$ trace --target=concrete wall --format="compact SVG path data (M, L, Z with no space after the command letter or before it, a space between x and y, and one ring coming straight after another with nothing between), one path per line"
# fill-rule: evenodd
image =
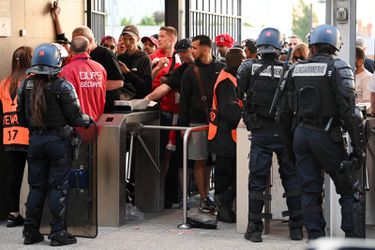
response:
M11 63L11 59L13 51L20 46L26 45L34 48L39 44L43 42L53 42L55 34L52 18L50 14L50 7L53 0L0 0L1 6L3 8L10 8L11 34L9 37L0 37L0 79L2 79L10 73ZM70 39L72 30L76 27L85 24L85 9L84 0L60 0L59 5L61 6L62 10L60 17L63 28L68 38ZM27 34L23 37L20 36L20 30L25 29ZM8 11L3 9L2 9L0 13L3 15Z

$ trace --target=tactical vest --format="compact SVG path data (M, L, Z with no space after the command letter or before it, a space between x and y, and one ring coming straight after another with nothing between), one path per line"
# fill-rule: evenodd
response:
M334 69L333 64L334 60L330 59L324 59L320 60L310 61L300 63L295 66L292 75L296 92L297 104L296 110L297 118L301 120L308 119L315 120L315 121L337 116L339 113L335 98L335 94L332 89L331 79L330 78Z
M231 74L223 70L222 69L215 83L214 88L213 94L212 109L210 113L210 120L208 132L208 140L213 140L217 134L219 122L219 114L217 98L216 93L216 89L220 83L226 79L229 79L232 84L233 84L236 89L237 87L237 79ZM231 130L231 136L233 140L236 144L237 141L236 130L236 128ZM241 108L242 106L242 102L238 99L238 103Z
M44 129L58 129L64 127L68 122L64 114L60 105L61 102L60 98L60 94L61 82L65 80L56 78L51 81L45 84L44 89L44 94L46 105L46 109L44 112L43 117L44 125ZM30 79L26 79L26 86L25 97L26 103L30 103L34 81L34 80ZM28 106L28 119L30 122L30 126L34 128L37 127L33 123L30 109Z
M0 92L3 114L3 145L29 145L29 132L28 128L23 127L19 126L17 110L17 101L18 99L17 94L14 99L12 99L9 92L10 82L10 78L7 78L0 83L1 89L0 88L1 94Z
M274 62L272 65L268 65L265 69L260 72L257 72L258 69L264 65L264 61L260 60L255 60L251 68L251 76L252 76L250 84L247 90L247 105L249 113L256 113L259 118L263 118L273 120L275 116L275 113L270 114L269 111L271 107L274 95L278 86L278 84L282 71L282 63L278 61Z

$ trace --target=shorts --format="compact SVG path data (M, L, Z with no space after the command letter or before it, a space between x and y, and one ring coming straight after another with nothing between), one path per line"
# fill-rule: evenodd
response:
M207 130L203 130L205 131L192 132L189 139L188 144L188 159L191 160L207 160L209 155L207 146L208 142L208 139ZM205 125L205 124L190 123L189 126L192 127L198 126Z

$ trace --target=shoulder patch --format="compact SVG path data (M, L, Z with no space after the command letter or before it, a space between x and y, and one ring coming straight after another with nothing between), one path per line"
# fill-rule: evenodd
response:
M275 78L280 78L281 76L282 70L282 66L276 65L273 66L274 70L274 74L273 74ZM259 75L262 76L272 77L271 70L271 65L270 65L262 71ZM263 65L258 63L257 63L253 63L255 64L252 64L252 75L254 75L255 71Z
M303 63L301 64L297 64L294 68L292 76L322 76L326 75L328 65L326 64L328 63Z

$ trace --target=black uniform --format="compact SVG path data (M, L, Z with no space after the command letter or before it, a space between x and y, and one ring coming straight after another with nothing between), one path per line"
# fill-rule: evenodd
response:
M251 235L255 235L262 232L263 228L262 218L268 218L270 215L262 213L265 200L271 200L265 193L272 163L272 159L273 151L277 156L280 175L284 189L290 218L289 223L292 238L292 230L300 231L302 227L302 222L300 212L300 196L295 167L292 162L288 160L287 153L281 139L279 127L275 120L275 113L269 113L272 102L282 71L282 63L276 59L276 54L265 56L261 59L245 61L239 68L237 76L240 93L244 100L243 117L248 129L251 133L250 138L251 142L249 166L250 173L249 176L249 218L248 228L244 238L257 242L262 240L260 239L253 240Z
M43 113L44 127L37 127L34 122L31 107L32 90L34 85L34 78L32 77L25 80L19 92L19 117L21 125L29 127L30 133L30 142L28 155L29 161L29 166L28 181L30 186L30 190L27 201L27 208L25 224L25 230L39 230L44 200L48 190L50 199L50 210L52 214L51 229L51 234L66 232L66 214L69 183L69 176L72 160L71 134L72 128L66 126L83 126L88 127L90 123L90 118L81 112L78 99L75 91L72 85L65 80L52 75L48 83L44 83L44 93L46 108Z
M349 65L341 60L332 58L329 54L319 53L312 56L309 60L299 63L292 68L288 74L287 91L282 97L280 105L280 119L286 144L295 150L298 181L302 189L301 204L304 223L310 239L314 239L325 235L324 229L326 224L321 210L323 184L324 180L322 170L329 174L335 184L337 193L341 196L339 202L341 206L342 220L341 227L347 237L358 237L362 234L359 215L361 208L359 197L358 183L354 173L354 165L361 166L357 160L361 159L361 117L359 111L355 109L354 75ZM351 138L354 149L350 159L347 154L342 135L342 129L347 130Z

